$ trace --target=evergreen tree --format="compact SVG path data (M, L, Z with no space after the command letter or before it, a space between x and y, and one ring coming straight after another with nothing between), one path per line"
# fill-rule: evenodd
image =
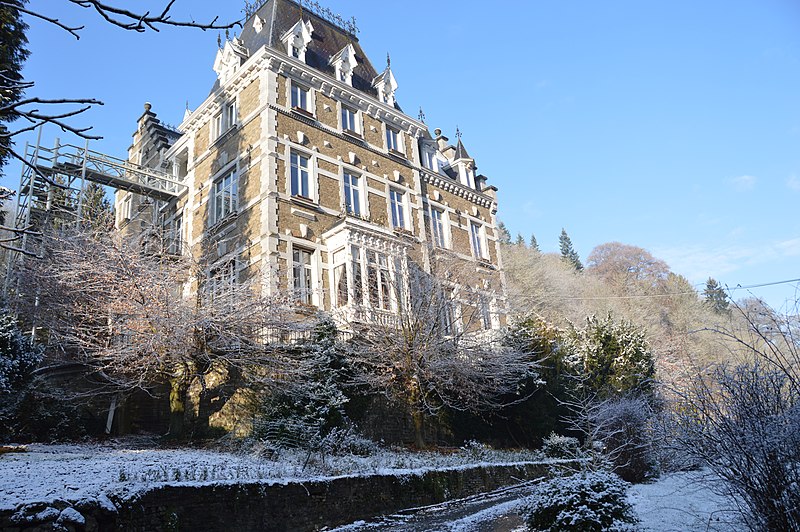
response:
M563 258L565 260L573 266L578 271L583 271L583 266L577 253L574 249L570 238L563 227L559 239L560 247L560 251Z
M503 244L511 244L511 237L510 233L504 223L500 221L497 227L499 235L500 241Z
M81 217L84 222L94 229L99 230L107 230L112 228L114 224L114 218L111 204L105 194L105 190L103 186L97 183L88 182L83 192L82 209Z
M531 234L530 242L529 247L533 250L539 252L540 250L538 243L534 234Z
M9 158L9 151L13 145L8 128L6 124L16 119L17 115L13 109L9 109L9 105L20 101L24 93L25 86L21 72L24 63L29 54L26 46L28 42L25 33L28 27L22 20L20 10L28 0L8 0L0 4L0 67L2 71L0 79L0 94L3 102L0 108L0 171Z
M729 311L729 302L727 294L720 284L713 278L709 277L706 283L706 287L703 294L704 294L706 304L710 306L715 313L724 313Z
M16 319L3 312L0 316L0 398L17 390L30 378L31 373L41 360L41 351L38 347L34 347L26 337L20 332Z
M655 364L654 355L646 339L646 334L644 329L624 320L616 323L610 313L603 320L594 316L587 318L587 325L579 331L573 327L567 336L564 347L566 364L574 374L580 377L581 386L587 387L587 392L596 394L601 398L631 394L651 396L654 390Z
M522 233L518 233L516 240L516 245L521 247L525 247L525 242L524 237L520 234Z

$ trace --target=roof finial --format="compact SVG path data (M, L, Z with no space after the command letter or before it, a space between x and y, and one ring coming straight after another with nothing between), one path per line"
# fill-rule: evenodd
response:
M456 136L460 141L462 134L458 126L456 128Z
M222 49L221 33L218 32L218 36L217 40L218 48Z
M187 98L185 105L186 112L187 111L189 111L189 103Z
M225 35L226 41L230 40L230 34L229 29L226 28L225 31Z
M387 69L389 69L391 65L390 55L387 51Z
M425 118L426 118L423 110L421 106L420 106L418 118L421 122L425 123Z

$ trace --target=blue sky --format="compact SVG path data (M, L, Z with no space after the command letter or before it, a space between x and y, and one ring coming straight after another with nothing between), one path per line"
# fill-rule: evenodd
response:
M565 227L584 262L593 247L611 240L644 247L696 284L712 275L730 288L800 278L800 3L795 0L723 1L571 1L491 2L467 0L397 2L324 0L332 11L357 18L361 43L376 68L384 66L388 51L399 86L396 98L407 113L415 117L422 106L428 125L455 139L456 125L463 131L462 140L484 174L500 189L500 217L513 233L535 234L543 251L557 251L560 228ZM166 28L160 33L135 34L106 26L95 13L62 2L47 2L55 17L87 26L79 41L53 26L31 19L29 35L31 55L24 74L38 83L30 95L94 97L106 102L73 122L92 126L105 138L92 148L124 157L145 100L166 121L178 125L187 102L192 109L203 101L213 83L217 33ZM176 1L175 17L239 19L243 2ZM796 295L797 282L750 290L776 307ZM6 167L3 185L17 188L19 164ZM52 128L43 133L46 143L65 135ZM127 4L158 6L164 2L145 1Z

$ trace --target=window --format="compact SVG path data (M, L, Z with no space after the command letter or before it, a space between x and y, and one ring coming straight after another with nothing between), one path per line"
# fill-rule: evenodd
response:
M405 216L404 193L394 189L390 189L390 199L392 226L395 228L406 229L405 220Z
M292 57L300 59L300 48L299 48L293 44L289 44Z
M346 212L357 216L361 216L361 208L360 199L361 198L360 187L361 177L345 172L344 175L344 191Z
M353 283L353 300L354 304L363 304L363 291L361 267L361 249L357 246L353 245L351 248L351 263Z
M165 225L164 238L164 249L166 253L174 255L181 254L183 245L182 240L182 214L177 214L174 218Z
M401 151L400 138L399 131L388 126L386 128L386 141L388 150L400 153Z
M122 200L121 199L119 216L120 222L129 221L132 217L132 197L131 193L126 193Z
M431 230L434 244L438 247L442 248L446 248L446 245L444 229L445 227L443 222L444 212L437 208L431 206L430 213Z
M354 133L358 133L359 131L357 119L357 112L354 110L343 105L342 106L341 117L342 123L342 127L343 131Z
M208 283L208 294L211 300L217 302L222 301L233 296L234 289L236 282L236 266L234 260L230 260L211 270Z
M455 315L455 304L453 291L448 288L442 288L438 295L440 299L438 308L439 314L439 323L441 328L445 335L451 335L455 333L456 320Z
M486 258L483 243L483 229L481 225L475 222L470 222L470 235L473 253L474 257L481 259Z
M309 90L294 83L291 83L291 107L294 109L298 109L309 112L308 98Z
M491 312L489 300L485 295L482 294L478 296L477 307L478 305L478 310L481 320L482 327L487 330L492 328Z
M313 278L312 273L312 252L304 249L296 248L293 251L293 283L295 299L305 304L312 304L312 282Z
M296 152L291 152L290 157L291 189L291 195L311 198L309 163L309 158Z
M214 213L213 223L218 222L236 211L238 207L238 180L235 171L231 171L215 181L213 187L213 194L212 198Z
M336 296L335 303L337 307L340 307L346 305L348 301L348 278L347 273L345 248L333 253L333 262L334 266L333 271L335 292Z
M438 172L438 163L433 152L426 149L422 151L422 160L423 166L435 172Z
M391 309L391 297L390 276L387 258L385 254L369 250L366 251L367 260L369 297L370 305L375 308L386 310Z
M236 125L237 121L237 110L235 102L228 102L222 105L222 109L216 114L214 118L212 135L214 140L225 134L228 130Z

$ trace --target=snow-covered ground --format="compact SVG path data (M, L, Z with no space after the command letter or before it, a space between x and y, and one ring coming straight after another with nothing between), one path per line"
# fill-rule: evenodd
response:
M738 519L729 501L713 492L708 486L716 479L706 471L693 471L664 475L655 483L634 485L629 491L629 499L641 521L640 528L647 531L670 532L701 531L719 531L732 532L747 530Z
M111 493L126 496L157 485L228 483L243 481L260 481L272 484L356 475L379 474L410 475L433 469L457 468L480 464L516 463L540 460L538 453L493 451L472 447L448 454L387 451L368 457L352 456L324 457L298 452L284 452L269 459L253 454L221 452L210 450L141 448L124 442L116 444L46 445L34 444L27 447L27 452L0 454L0 510L12 510L24 504L93 499L103 503ZM710 491L703 471L669 474L653 483L633 486L629 492L629 499L640 519L642 530L665 532L676 531L730 531L743 530L726 500ZM473 512L462 512L442 530L478 530L478 525L514 513L521 504L521 499L510 497L481 500L479 495Z
M287 451L266 459L255 454L220 452L210 450L137 448L124 444L73 444L55 445L33 444L27 447L27 452L0 454L0 510L13 509L24 503L96 499L105 494L114 493L125 495L161 484L192 484L229 483L241 481L261 481L269 484L357 475L380 474L411 475L434 469L457 468L478 464L508 464L540 460L540 455L531 452L497 451L472 447L449 453L384 451L372 456L327 456Z

